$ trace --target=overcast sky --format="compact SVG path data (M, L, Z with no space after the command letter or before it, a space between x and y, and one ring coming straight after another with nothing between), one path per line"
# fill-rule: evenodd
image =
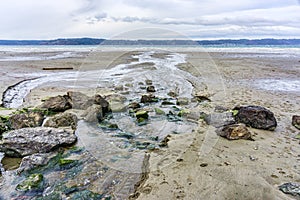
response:
M133 38L143 36L150 37L158 33L153 34L153 30L159 30L160 37L178 37L178 35L193 39L247 38L300 38L300 4L299 0L58 0L0 0L0 39L48 39L72 37L87 37L106 38L106 39L118 37L125 38L129 35Z

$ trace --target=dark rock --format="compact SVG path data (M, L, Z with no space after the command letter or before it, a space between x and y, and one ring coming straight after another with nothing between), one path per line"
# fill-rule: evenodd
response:
M164 101L160 104L163 105L175 105L175 103L168 101Z
M170 93L169 91L167 95L173 97L173 98L178 97L178 93L177 93L174 91L170 91Z
M300 130L300 116L295 115L293 116L292 117L292 125L296 127L296 128Z
M126 132L121 132L113 136L118 137L129 139L132 139L136 136L134 134Z
M248 126L259 129L269 130L273 130L277 127L277 122L272 112L265 108L260 106L248 106L244 107L237 107L232 110L238 110L238 112L235 116L235 120L239 123L243 123L247 125Z
M160 142L159 146L162 147L168 147L168 142L170 141L171 135L168 135Z
M189 103L189 99L185 97L179 97L178 99L177 97L177 101L176 104L179 105L188 105Z
M165 116L167 116L167 120L171 122L175 122L182 121L182 118L174 114L173 112L169 111L169 113Z
M155 87L151 85L152 86L148 86L146 90L148 91L146 92L156 92Z
M211 125L217 128L228 125L236 123L235 122L235 120L231 112L226 112L224 113L214 113L208 114L202 113L202 115L201 115L205 122L209 125Z
M228 125L221 128L217 131L218 135L226 138L229 140L236 140L240 139L253 140L251 137L251 133L244 124L231 124L233 125Z
M64 130L53 128L39 127L34 128L24 128L7 132L3 137L3 139L0 143L0 151L4 152L7 156L16 157L22 157L33 154L38 153L46 153L56 149L57 148L63 146L69 146L75 143L77 139L73 131Z
M298 183L285 183L281 185L280 184L279 188L281 191L287 194L289 194L295 196L300 197L300 184Z
M102 121L99 125L101 128L106 129L110 129L114 130L119 129L118 125L113 123L111 123L107 121Z
M47 127L52 127L56 128L63 127L70 127L75 130L76 128L78 119L76 115L71 113L62 113L49 118L45 123L44 126Z
M9 119L10 124L12 129L19 129L29 127L37 127L42 125L44 118L44 114L41 112L32 112L30 111L26 113L21 113L12 115Z
M45 100L41 106L41 108L44 108L50 111L57 112L62 112L64 111L72 108L72 103L71 98L67 95L62 95L64 96L59 95L55 97L50 97L49 99Z
M141 110L137 111L135 114L137 119L141 118L146 119L148 119L149 116L147 111Z
M95 95L94 102L95 104L100 105L101 105L102 109L102 113L104 117L107 114L111 112L111 110L109 106L109 102L104 99L101 95Z
M74 109L80 109L84 110L91 106L94 102L94 99L80 92L69 91L68 93L67 91L67 95L70 97L73 110Z
M136 110L134 109L137 109L141 107L139 103L135 102L133 102L129 104L128 107L128 108Z
M11 126L9 122L9 117L4 116L0 116L0 140L2 137L2 133L6 132L7 131L11 130Z
M141 103L147 103L158 102L158 100L154 95L150 94L148 95L142 95L141 99Z
M208 96L204 95L194 95L194 99L199 102L205 102L206 101L211 102L210 98Z

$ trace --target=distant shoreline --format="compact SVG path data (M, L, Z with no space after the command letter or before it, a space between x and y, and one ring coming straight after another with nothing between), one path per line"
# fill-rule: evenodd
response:
M251 46L255 46L278 45L283 45L287 46L300 45L300 39L239 39L235 40L231 39L211 40L199 40L195 41L191 40L111 40L91 38L67 38L65 39L43 40L0 40L0 45L74 45L72 46L81 45L143 45L148 46L153 45L157 46L168 45L180 46L189 45L203 45L205 46L220 45L237 46L235 45Z

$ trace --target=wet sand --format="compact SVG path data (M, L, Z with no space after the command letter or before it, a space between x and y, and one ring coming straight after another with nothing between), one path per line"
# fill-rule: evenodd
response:
M209 96L212 101L209 103L196 105L195 112L213 112L216 106L220 106L231 109L238 105L258 105L271 109L278 121L278 126L274 132L255 129L250 129L254 135L255 141L240 140L234 141L229 141L216 135L213 128L200 120L197 128L190 134L178 135L172 134L167 147L150 153L149 163L142 178L144 178L136 189L134 198L143 199L274 199L292 199L292 197L284 194L278 189L278 185L287 182L300 182L300 169L299 160L300 151L299 140L293 138L300 132L290 124L292 115L299 114L300 106L299 102L300 96L299 90L288 91L275 86L272 90L267 90L257 83L262 80L281 80L288 83L299 79L300 71L300 65L299 58L288 58L275 55L266 57L255 54L217 53L183 52L186 56L188 63L179 65L179 67L199 78L205 84L205 88L201 85L195 85L195 91ZM85 71L110 68L122 63L131 61L130 53L122 52L95 52L91 54L81 53L71 58L41 61L1 61L0 66L2 70L0 81L0 91L3 92L7 87L25 79L32 78L34 73L46 73L41 68L46 67L72 67L76 70ZM60 94L64 94L70 89L57 83L46 87L42 85L32 90L25 100L24 106L37 105L43 98ZM95 90L91 89L82 92L93 94Z

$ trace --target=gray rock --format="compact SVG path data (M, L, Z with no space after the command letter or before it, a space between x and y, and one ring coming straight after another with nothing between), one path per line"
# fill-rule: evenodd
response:
M177 101L176 104L179 105L188 105L189 103L189 99L185 97L179 97L178 99L177 97Z
M53 128L39 127L34 128L24 128L16 130L10 131L3 135L3 139L0 143L0 151L5 153L7 156L16 157L21 157L38 153L46 153L51 151L59 147L64 146L68 146L73 144L77 141L77 137L75 136L73 131L59 129Z
M50 111L58 112L62 112L71 108L72 108L72 103L71 98L67 95L62 95L64 96L59 95L55 97L50 97L49 99L45 100L43 104L42 103L41 108L44 108Z
M281 191L287 194L290 194L291 195L300 197L300 184L298 183L285 183L281 185L280 184L279 188Z
M147 92L156 92L156 90L154 86L152 84L150 87L149 85L146 89Z
M96 123L100 121L102 121L104 115L103 114L101 105L99 105L93 104L93 105L87 108L84 112L82 116L83 117L85 121L92 123Z
M251 132L247 129L246 125L242 124L231 124L233 125L228 125L223 127L218 130L217 131L218 135L226 138L229 140L236 140L240 139L253 140L251 136Z
M94 104L100 105L102 109L102 116L103 116L111 112L111 110L109 106L109 102L106 100L100 95L95 95L94 102Z
M277 122L275 118L273 113L269 110L263 107L259 106L247 106L243 107L237 107L232 110L238 110L238 112L235 116L235 120L239 123L243 123L253 128L268 130L273 130L277 127Z
M293 116L292 117L292 125L298 129L300 130L300 116L295 115Z
M57 115L56 115L52 117L48 118L44 124L45 127L52 127L56 128L63 127L70 127L75 130L76 128L78 119L76 115L71 113L62 113Z
M66 94L70 97L73 110L74 109L79 109L84 110L91 106L94 102L94 99L80 92L76 92L70 91Z
M226 112L224 113L214 113L205 115L204 113L203 117L204 115L204 121L209 125L211 125L217 128L232 124L236 123L235 122L235 120L231 112Z
M37 127L42 125L44 118L44 114L41 112L31 112L29 111L28 113L24 113L16 114L12 115L9 119L9 123L10 123L12 129L19 129L29 127Z
M37 153L39 154L35 154L27 156L26 156L23 158L22 159L20 166L18 170L18 173L22 173L21 172L30 170L35 168L38 167L47 165L50 159L54 157L57 154L55 153L47 153L43 154Z

